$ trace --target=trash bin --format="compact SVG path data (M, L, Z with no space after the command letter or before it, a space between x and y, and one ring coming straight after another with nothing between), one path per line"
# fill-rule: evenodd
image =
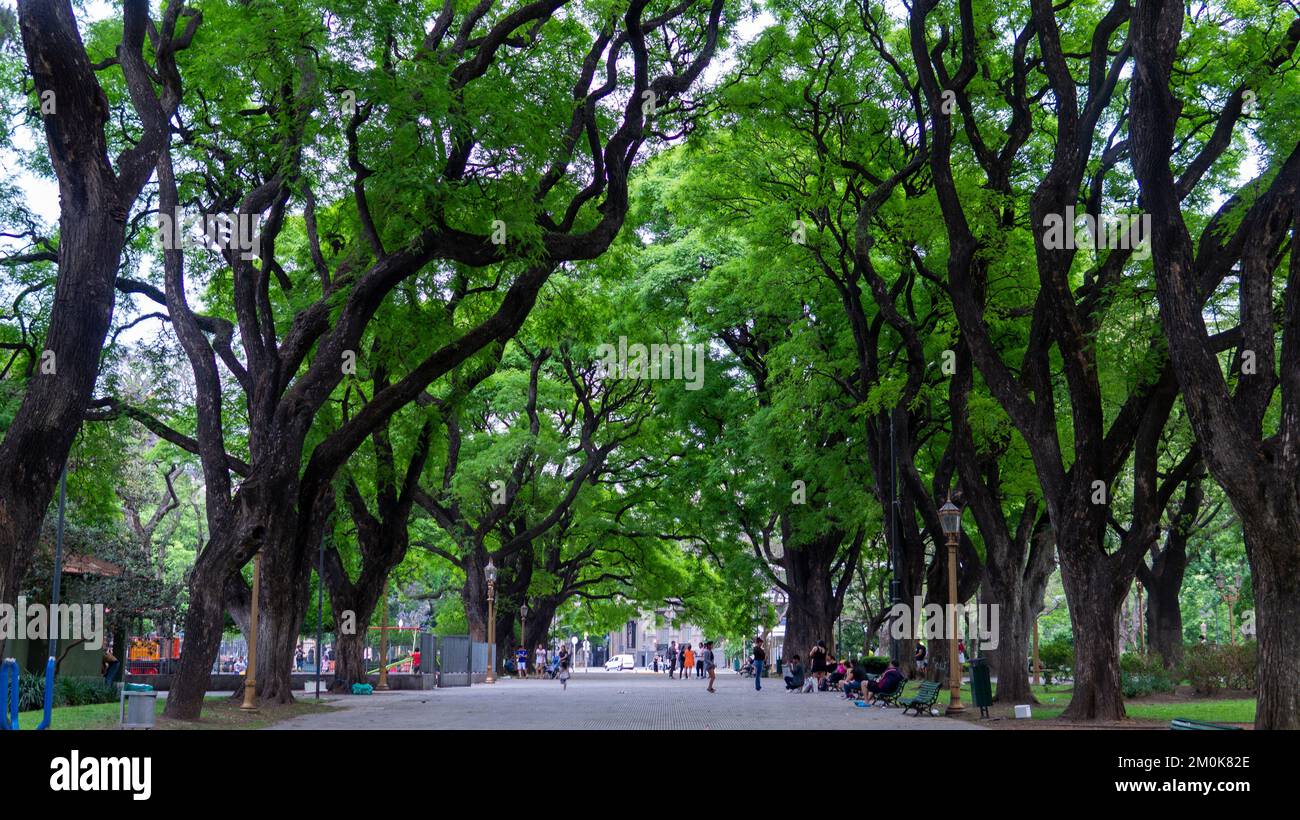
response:
M145 684L124 684L120 695L119 722L121 729L153 729L155 724L155 707L157 695L152 686Z
M981 717L989 718L988 709L992 702L992 695L990 673L987 663L987 659L983 657L977 657L970 660L971 687L972 699L975 705L980 708Z
M783 672L783 658L779 656L776 660L776 673L777 677L781 677Z

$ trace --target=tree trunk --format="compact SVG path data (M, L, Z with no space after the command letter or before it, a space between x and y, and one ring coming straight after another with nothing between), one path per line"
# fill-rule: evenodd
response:
M1089 550L1075 544L1072 550L1064 547L1059 550L1062 573L1075 643L1072 699L1061 718L1078 721L1119 721L1125 717L1118 652L1120 606L1123 600L1124 587L1119 584L1099 547Z
M200 716L203 702L208 686L212 666L218 655L226 608L224 602L223 586L228 576L223 572L218 573L211 564L203 562L201 554L191 577L189 592L189 606L185 618L185 639L179 664L169 690L164 713L165 717L182 720L197 720Z
M1296 554L1300 539L1300 511L1292 505L1290 521L1274 520L1274 526L1263 532L1250 521L1243 520L1246 544L1251 566L1256 605L1255 620L1259 654L1257 670L1258 696L1255 727L1259 729L1300 729L1300 644L1300 560Z
M44 117L50 160L59 182L58 270L48 328L21 401L0 442L0 603L13 603L39 537L43 519L95 385L102 348L113 313L116 281L129 212L158 154L166 118L160 108L148 110L138 155L123 161L120 178L108 162L103 126L109 115L107 103L85 51L69 2L20 2L20 32L37 94L51 93L57 102L57 113ZM129 79L142 79L141 48L149 6L132 1L124 7L125 36L117 51Z
M366 629L361 627L360 613L358 613L357 629L350 634L343 634L336 618L335 671L330 686L330 692L350 693L352 684L368 683L368 673L364 656L366 644Z
M1165 667L1172 670L1180 667L1183 661L1183 649L1184 643L1180 599L1180 593L1187 563L1186 551L1173 552L1168 547L1157 559L1150 572L1140 570L1139 577L1147 594L1145 610L1148 648L1160 656Z

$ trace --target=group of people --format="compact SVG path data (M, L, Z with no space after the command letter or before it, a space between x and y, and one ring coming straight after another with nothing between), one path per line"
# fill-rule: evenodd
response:
M808 652L806 668L800 655L795 654L791 657L788 672L784 677L786 692L842 692L845 698L865 701L869 705L884 705L882 698L895 691L905 679L893 659L877 677L867 672L864 659L837 659L828 652L824 641L818 641ZM755 673L755 689L761 690L761 680L766 660L766 652L761 638L755 638L752 661ZM918 642L917 661L924 660L925 648Z
M687 643L679 644L675 640L671 642L662 659L662 666L667 671L670 678L674 678L680 669L680 678L684 680L691 676L693 670L695 678L702 679L707 676L705 654L704 649L697 650L692 644ZM659 671L661 659L656 656L655 663L655 670ZM705 647L712 645L706 641Z
M538 643L532 653L534 674L538 677L549 677L559 679L563 688L567 690L567 682L570 677L572 663L568 647L562 643L558 652L549 652L543 644ZM528 678L528 666L529 654L525 647L520 644L515 651L515 664L517 676L523 679Z

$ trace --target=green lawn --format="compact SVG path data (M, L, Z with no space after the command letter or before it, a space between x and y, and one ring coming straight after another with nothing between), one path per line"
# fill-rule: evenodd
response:
M1212 722L1237 723L1254 723L1256 708L1256 699L1252 697L1245 698L1192 700L1176 702L1154 701L1139 699L1126 701L1125 708L1128 717L1134 719L1167 722L1179 717ZM1049 720L1059 717L1069 704L1072 692L1069 686L1056 684L1051 686L1030 686L1039 703L1033 706L1032 715L1034 720ZM962 686L962 702L970 712L973 701L969 684ZM949 691L946 687L941 693L937 705L941 710L950 702Z
M158 729L214 729L225 728L258 729L298 715L335 710L333 707L304 698L287 707L266 708L256 713L244 713L224 695L208 696L201 721L194 723L169 720L161 717L166 702L160 698L155 705ZM51 730L114 730L118 727L119 703L93 704L94 705L57 707L52 710ZM43 710L20 712L19 718L21 729L35 729L43 717Z

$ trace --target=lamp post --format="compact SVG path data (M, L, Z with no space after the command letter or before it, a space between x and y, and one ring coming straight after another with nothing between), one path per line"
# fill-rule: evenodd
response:
M1235 644L1234 613L1234 607L1240 596L1240 592L1243 582L1242 575L1238 572L1232 582L1226 581L1225 576L1220 572L1214 580L1222 598L1227 602L1229 611L1228 626L1228 632L1229 642Z
M495 613L495 586L497 575L497 570L490 557L485 570L485 575L488 585L487 592L488 614L487 630L488 652L488 667L486 679L486 683L491 684L495 683Z
M254 557L252 592L250 608L250 631L248 653L248 665L246 671L244 697L241 710L248 712L259 711L256 702L256 674L260 581L261 554L259 550Z
M961 524L961 510L949 500L938 510L942 529L946 537L948 552L948 581L949 593L948 624L950 701L946 711L948 715L964 713L965 709L961 702L961 672L958 655L956 606L957 608L957 558L958 536Z
M526 652L528 651L526 631L526 620L529 609L526 604L520 604L519 613L521 624L521 628L520 641Z
M387 633L388 623L388 607L386 584L383 593L381 623L380 646L379 652L380 658L379 680L375 688L379 691L385 691L389 690L388 679L388 637Z

